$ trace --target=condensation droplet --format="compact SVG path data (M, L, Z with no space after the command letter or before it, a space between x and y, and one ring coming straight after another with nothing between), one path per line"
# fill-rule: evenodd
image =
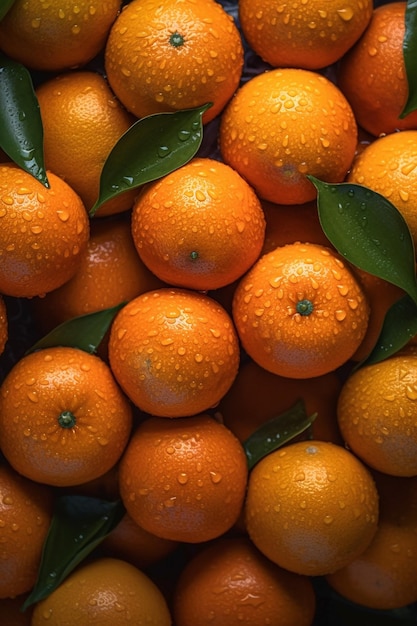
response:
M348 7L337 9L337 13L342 20L345 21L349 21L353 18L354 14L353 10L349 5Z
M177 480L179 484L184 485L188 482L189 479L187 474L185 472L181 472L177 477Z
M211 481L215 484L216 484L220 483L222 479L222 475L219 472L211 471L210 474Z

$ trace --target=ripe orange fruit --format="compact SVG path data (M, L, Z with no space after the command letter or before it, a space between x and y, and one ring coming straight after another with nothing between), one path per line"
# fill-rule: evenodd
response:
M207 626L213 624L217 626L238 626L242 624L269 624L291 626L311 626L314 617L316 601L311 581L307 578L282 569L265 558L246 537L220 538L202 549L185 566L180 575L173 597L173 613L176 626Z
M7 55L33 69L53 71L72 68L85 64L98 54L104 45L110 28L116 17L121 5L121 0L63 0L59 3L46 3L42 0L16 0L0 24L0 47Z
M7 308L3 297L0 294L0 355L4 352L5 348L8 338L8 325Z
M315 72L302 69L285 68L268 71L251 78L236 93L222 115L219 132L220 151L225 162L238 171L253 187L261 198L280 204L301 204L313 200L316 196L315 186L306 178L307 173L327 182L343 182L355 155L357 139L357 126L350 106L342 92L326 77Z
M338 255L329 248L313 244L294 243L278 248L260 258L251 269L240 281L233 298L233 318L243 347L253 360L272 373L291 378L306 378L317 377L336 369L349 360L364 338L368 322L369 308L361 286L353 274Z
M376 532L378 519L378 493L370 472L354 455L342 447L331 443L312 440L290 444L264 457L253 469L249 479L246 506L246 525L250 537L259 550L279 566L302 575L317 576L331 573L345 566L356 558L367 548Z
M85 626L92 623L98 626L114 626L118 624L148 624L152 626L171 626L171 618L166 601L161 591L147 575L132 565L121 560L108 558L99 558L78 568L56 589L45 599L40 601L34 608L31 626Z
M360 37L371 19L373 6L372 0L352 0L348 3L335 0L325 5L319 0L314 0L309 2L278 5L270 0L238 0L239 18L243 33L252 49L273 67L294 67L308 69L319 69L337 62Z
M276 375L264 369L251 360L247 360L240 368L236 378L230 389L220 401L217 410L222 417L224 424L243 442L261 426L267 421L277 417L295 405L297 401L303 400L307 415L318 414L311 428L313 438L339 443L343 441L339 432L336 416L337 399L341 388L341 383L336 372L330 372L322 376L306 379L291 379Z
M112 92L105 78L94 71L74 71L59 75L42 83L36 90L44 130L44 152L46 167L65 180L80 196L88 212L98 198L100 177L103 165L111 150L119 139L129 128L135 120L122 106ZM131 209L137 191L133 190L122 194L102 205L96 215L101 216L120 212Z
M375 345L381 331L386 313L391 306L404 295L404 292L397 286L376 276L358 268L353 268L362 286L369 304L369 319L366 333L364 338L357 350L351 357L353 361L360 361L368 356Z
M400 120L399 116L406 102L408 94L408 84L406 75L403 51L403 45L405 30L405 13L407 2L389 2L375 8L367 29L349 52L343 56L337 70L337 83L351 104L358 124L375 136L392 133L397 130L417 129L417 110Z
M208 296L196 292L180 289L163 288L145 293L130 301L117 315L111 327L109 343L109 361L115 377L133 403L145 412L162 417L183 417L196 414L215 406L230 387L237 374L240 356L238 339L231 318L221 306Z
M35 583L40 562L43 544L48 531L52 516L52 491L44 485L37 484L18 474L3 461L0 465L0 521L1 533L0 556L0 599L9 598L21 595L29 591Z
M161 112L192 108L211 102L213 106L204 113L203 121L207 122L217 116L231 97L239 84L243 65L243 48L240 34L231 16L214 0L184 2L180 0L134 0L124 7L111 29L105 49L105 67L109 82L116 95L129 111L139 117Z
M43 332L47 332L59 324L74 317L106 309L129 301L143 292L163 286L162 282L148 270L138 255L132 239L129 214L105 219L92 219L90 229L90 238L76 274L62 286L40 298L32 299L30 305L35 321Z
M237 438L223 425L207 414L173 420L151 417L140 424L134 433L120 462L119 473L120 494L127 511L136 523L149 532L165 539L190 543L198 543L210 540L224 534L236 523L241 511L245 495L248 469L244 450Z
M406 221L416 245L417 243L417 169L416 165L417 153L417 130L410 130L391 134L378 138L368 146L355 158L348 176L347 181L363 185L379 193L388 199L400 212Z
M45 187L28 173L11 163L0 164L0 216L1 220L0 241L0 293L16 297L29 297L43 294L62 285L74 275L78 268L83 253L87 245L89 234L89 223L87 214L81 200L68 184L51 172L48 173L50 188Z
M139 255L152 272L164 281L173 285L199 290L215 289L231 283L243 275L258 258L264 241L265 221L261 205L254 191L238 173L223 163L207 158L197 158L147 187L139 196L133 208L132 223L133 238Z
M132 415L130 405L115 382L107 365L98 357L74 348L57 347L40 350L22 357L13 367L0 387L0 448L12 466L20 473L35 481L58 486L69 486L86 482L106 473L118 460L124 449L130 434Z
M379 363L365 366L355 371L345 382L341 390L338 403L338 420L341 433L349 447L369 466L379 471L396 476L417 476L417 355L397 354Z
M339 594L358 604L371 608L383 610L399 608L417 602L417 575L415 564L417 553L417 536L416 532L417 516L417 477L409 478L402 478L376 474L375 478L380 498L380 517L377 532L368 548L356 559L345 567L327 577L328 582Z
M312 201L301 205L286 205L271 203L265 200L261 202L266 222L266 226L264 243L261 254L264 254L286 244L291 244L297 242L308 242L332 247L322 228L319 220L316 201Z
M105 538L100 545L101 549L106 556L121 559L134 565L140 569L144 569L159 562L174 551L178 544L178 542L162 538L146 531L135 522L127 512L119 523Z

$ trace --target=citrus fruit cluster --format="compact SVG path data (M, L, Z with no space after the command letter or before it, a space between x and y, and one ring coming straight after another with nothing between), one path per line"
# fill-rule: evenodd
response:
M417 79L406 66L404 41L417 21L415 3L362 0L279 3L268 0L61 0L13 0L0 12L0 90L8 82L2 98L0 148L0 623L36 626L97 625L215 626L310 626L324 623L319 595L374 616L417 605L417 387L415 247L417 240L417 107L403 114ZM402 340L383 358L375 357L375 345L383 349L394 333L385 322L399 302L404 311ZM345 233L341 215L353 204L360 218L353 234ZM399 258L411 257L411 281L397 280ZM366 211L370 197L379 208L377 233ZM350 252L365 238L368 246L356 263ZM323 192L332 229L318 210ZM392 253L391 238L406 246L404 255ZM189 126L177 126L184 113L194 120Z

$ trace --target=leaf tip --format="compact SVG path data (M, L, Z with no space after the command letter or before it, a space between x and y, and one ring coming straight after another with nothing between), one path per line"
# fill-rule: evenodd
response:
M317 191L319 191L321 187L326 186L327 183L324 182L314 176L310 174L307 174L306 176L309 181L316 187Z
M44 174L40 180L40 181L46 189L51 189L51 186L48 178L46 173Z
M98 198L94 204L90 210L89 209L88 215L90 218L94 218L95 215L101 204L100 200Z

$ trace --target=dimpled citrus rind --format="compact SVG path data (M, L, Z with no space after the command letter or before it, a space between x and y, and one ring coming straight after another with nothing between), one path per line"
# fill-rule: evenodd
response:
M281 204L301 204L316 199L315 186L306 178L307 173L327 182L343 182L355 155L357 140L357 126L351 107L342 92L327 78L315 72L301 69L284 68L273 70L257 75L242 86L235 94L222 115L219 133L219 146L224 161L233 167L251 184L262 199Z
M328 248L314 244L295 243L280 247L264 255L239 282L233 298L233 318L243 347L258 364L272 373L292 378L308 378L323 375L337 368L349 360L360 344L366 332L369 315L369 307L362 288L339 256ZM303 312L303 303L310 308Z
M238 338L231 318L221 306L208 296L192 291L176 288L163 288L145 293L131 301L119 312L112 325L109 342L109 357L112 370L118 382L135 405L145 412L162 417L182 417L196 414L215 406L230 387L237 374L240 359Z
M376 532L378 519L378 493L374 482L368 470L356 457L341 446L325 442L308 441L291 444L264 457L253 469L249 480L246 504L246 526L250 537L259 550L280 566L296 573L311 576L325 575L343 567L356 558L368 547Z

